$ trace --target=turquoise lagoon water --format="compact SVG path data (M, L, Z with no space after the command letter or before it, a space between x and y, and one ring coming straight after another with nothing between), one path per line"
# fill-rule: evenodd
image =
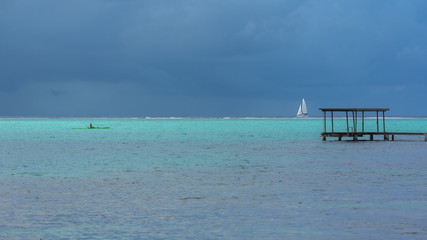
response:
M421 136L397 136L398 141L322 141L320 135L323 130L323 119L9 119L0 119L0 239L427 239L427 144ZM387 131L427 132L427 119L393 119L387 121ZM97 126L110 126L110 129L74 129L88 126L89 122ZM365 128L376 128L376 120L368 120ZM345 121L339 119L334 127L344 129Z

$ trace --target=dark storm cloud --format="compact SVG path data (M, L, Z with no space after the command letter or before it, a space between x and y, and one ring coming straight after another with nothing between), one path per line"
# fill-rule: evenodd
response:
M1 1L0 6L0 99L1 115L254 115L293 115L300 98L305 96L312 110L322 106L354 106L391 107L398 114L427 114L427 107L405 109L413 102L425 102L427 49L427 4L423 1L395 1L291 0L245 1L241 0L219 1L199 1L193 0L171 1L44 1Z

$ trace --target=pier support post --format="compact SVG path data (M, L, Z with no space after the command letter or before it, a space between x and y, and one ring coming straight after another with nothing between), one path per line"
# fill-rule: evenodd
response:
M323 141L326 141L326 136L323 136Z
M327 130L326 125L326 119L327 115L326 117L326 111L324 111L324 132L328 131Z
M385 119L385 111L383 111L383 128L384 132L386 132Z
M374 137L371 133L370 137L370 141L373 141L374 139Z
M377 110L376 115L377 119L376 117L377 123L377 132L379 132L379 114Z
M364 111L362 111L362 132L364 132Z
M342 137L340 135L338 138L338 141L341 141L342 139Z
M348 111L346 111L346 116L347 130L347 136L349 133L349 128L348 115Z
M384 140L387 141L389 141L389 135L385 134L384 136Z
M396 140L395 139L395 136L393 134L392 136L392 141Z

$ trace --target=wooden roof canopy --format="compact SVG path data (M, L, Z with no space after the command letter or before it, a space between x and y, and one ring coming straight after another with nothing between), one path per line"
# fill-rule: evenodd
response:
M320 108L318 109L325 112L326 111L347 112L358 111L371 112L377 112L377 111L381 112L385 112L391 109L388 108Z

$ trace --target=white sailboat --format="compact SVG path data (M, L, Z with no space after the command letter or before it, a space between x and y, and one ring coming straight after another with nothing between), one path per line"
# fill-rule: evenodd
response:
M296 117L306 117L310 116L308 114L306 103L304 99L305 98L303 98L298 110Z

